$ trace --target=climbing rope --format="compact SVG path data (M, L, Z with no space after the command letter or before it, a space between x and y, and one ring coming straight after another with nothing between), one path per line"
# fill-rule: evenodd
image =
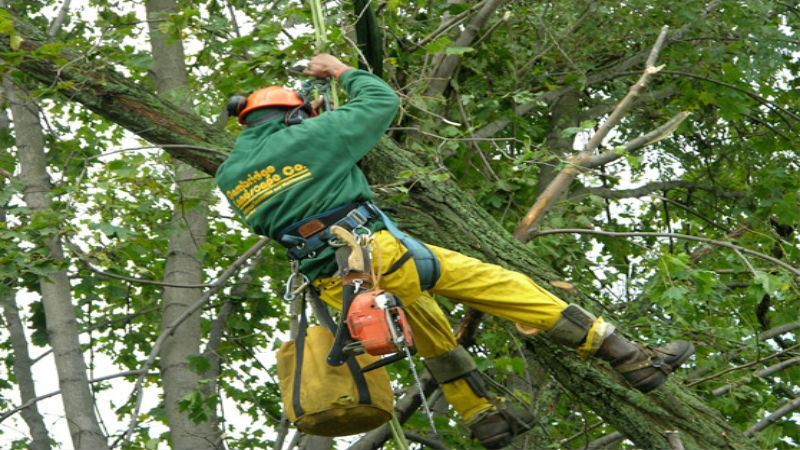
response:
M315 34L315 48L317 52L324 52L328 50L329 42L327 38L327 35L324 16L322 10L321 0L309 0L309 4L312 12L312 22ZM336 80L331 79L329 92L331 97L328 101L328 110L331 110L330 104L331 102L334 109L339 106L338 96L336 88Z

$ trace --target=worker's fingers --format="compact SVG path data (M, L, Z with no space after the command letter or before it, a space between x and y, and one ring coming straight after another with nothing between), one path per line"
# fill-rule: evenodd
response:
M308 76L313 76L321 78L329 77L335 75L337 70L345 66L339 59L329 54L321 53L312 57L303 73Z
M315 110L319 108L323 103L324 102L324 98L323 97L319 97L312 101L311 100L311 105Z

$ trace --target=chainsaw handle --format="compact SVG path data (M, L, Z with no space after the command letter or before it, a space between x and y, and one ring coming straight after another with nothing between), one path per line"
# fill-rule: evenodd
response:
M346 318L353 300L356 294L355 286L345 284L343 287L341 317L336 329L335 337L327 358L327 363L332 366L340 366L347 360L348 356L344 351L344 345L352 339L349 330L346 324Z

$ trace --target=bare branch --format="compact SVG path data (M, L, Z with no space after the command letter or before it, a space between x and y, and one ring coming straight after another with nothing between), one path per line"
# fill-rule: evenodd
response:
M619 62L611 69L601 70L586 77L586 85L592 85L613 79L645 60L647 52L640 52ZM521 116L529 112L542 103L547 103L569 91L576 90L572 85L557 90L544 92L535 97L533 101L514 107L514 115ZM502 117L476 131L475 136L490 137L506 127L512 120L507 117ZM721 0L712 0L707 5L697 23L704 23L720 4ZM682 39L691 29L692 23L688 23L682 27L670 38L670 42Z
M450 82L451 78L460 64L462 55L452 54L442 58L429 79L429 85L424 94L425 96L434 97L443 93ZM505 0L484 0L481 8L472 19L454 43L455 47L465 47L470 45L477 34L485 25L491 16L503 2Z
M773 365L754 373L754 375L761 378L765 378L794 365L800 365L800 357L796 357L789 359ZM728 392L733 388L744 383L741 380L736 382L724 385L712 391L712 395L719 396Z
M72 243L65 239L65 243L76 256L89 270L102 276L132 283L141 284L153 285L165 287L188 288L207 288L214 287L214 284L208 284L188 285L169 283L151 280L122 276L103 271L92 266L88 260L88 256Z
M62 24L65 19L70 7L71 0L65 0L57 16L53 21L47 31L48 36L53 37L60 28Z
M620 152L609 151L596 155L586 149L590 148L589 144L582 152L569 158L566 166L550 183L539 196L536 201L516 229L513 234L517 239L523 242L527 241L533 228L538 224L547 212L567 188L572 180L582 171L608 163L620 158L626 153L630 153L666 137L670 133L688 116L688 112L681 112L656 129L637 138L626 144Z
M616 160L627 154L631 154L644 147L659 141L670 135L680 124L684 120L688 117L689 113L684 111L677 114L663 124L651 131L642 135L623 145L619 151L608 151L595 155L585 155L585 160L579 162L579 166L585 168L591 168L606 164Z
M731 372L751 367L761 363L787 354L800 346L800 344L796 344L783 350L763 358L758 359L744 364L726 369L712 375L692 381L686 384L689 387L717 378Z
M668 29L668 27L664 25L653 47L647 60L645 68L638 82L631 87L628 93L617 106L604 123L599 128L580 153L570 158L567 165L550 183L540 194L531 208L513 233L514 237L521 241L526 241L531 231L549 210L579 172L579 166L584 166L586 162L594 156L594 152L608 134L621 120L624 115L631 107L634 101L646 87L651 79L663 67L655 67L654 63L664 43ZM640 138L635 140L636 144L642 146L659 139L665 134L672 133L669 127L662 132L645 140ZM675 117L670 123L675 122L679 123L684 119ZM623 155L613 154L608 157L616 159Z
M625 439L624 435L618 431L615 431L607 435L601 437L587 444L586 449L599 449L612 448L617 445Z
M58 390L42 395L27 401L24 403L12 409L0 414L0 424L9 417L35 404L40 401L60 394L62 390ZM143 371L139 370L127 371L100 377L88 380L89 383L96 383L116 378L141 375ZM155 376L159 374L151 374Z
M800 270L794 267L768 255L726 242L711 239L688 235L672 233L642 232L610 232L598 230L578 229L555 229L536 232L532 237L554 234L567 234L571 233L580 234L598 235L612 237L643 237L672 238L702 242L713 245L738 250L742 252L770 262L783 268L791 272L796 275L800 276Z
M594 187L584 188L577 190L572 198L588 194L597 196L608 199L615 199L636 198L645 196L654 192L665 191L669 191L680 188L686 189L707 191L718 197L732 199L740 199L747 195L743 192L721 192L698 183L684 180L671 180L652 182L635 188L627 189L614 189L599 187Z
M443 23L435 30L423 38L408 49L409 53L414 51L422 47L435 40L452 29L454 27L458 25L468 18L470 14L476 10L480 4L479 3L462 12L443 21Z
M800 408L800 397L788 401L784 406L783 406L770 415L749 428L743 433L747 436L751 436L763 430L783 417L791 413Z

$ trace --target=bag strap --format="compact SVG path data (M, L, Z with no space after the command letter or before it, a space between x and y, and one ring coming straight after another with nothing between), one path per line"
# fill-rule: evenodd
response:
M306 297L304 293L300 308L300 320L296 342L296 357L294 385L292 400L296 417L302 416L303 412L300 402L300 387L305 338L307 333L308 321L305 309ZM345 362L354 380L358 396L359 404L368 405L372 403L368 384L359 364L354 356L348 356ZM336 324L330 314L326 305L313 288L309 287L306 292L310 292L310 301L315 314L322 325L332 333L336 333Z
M300 417L305 414L300 402L301 392L301 381L304 356L305 341L307 335L308 321L305 310L305 293L300 301L300 321L298 327L297 335L295 341L295 356L296 356L292 398L292 404L294 411L296 417Z

